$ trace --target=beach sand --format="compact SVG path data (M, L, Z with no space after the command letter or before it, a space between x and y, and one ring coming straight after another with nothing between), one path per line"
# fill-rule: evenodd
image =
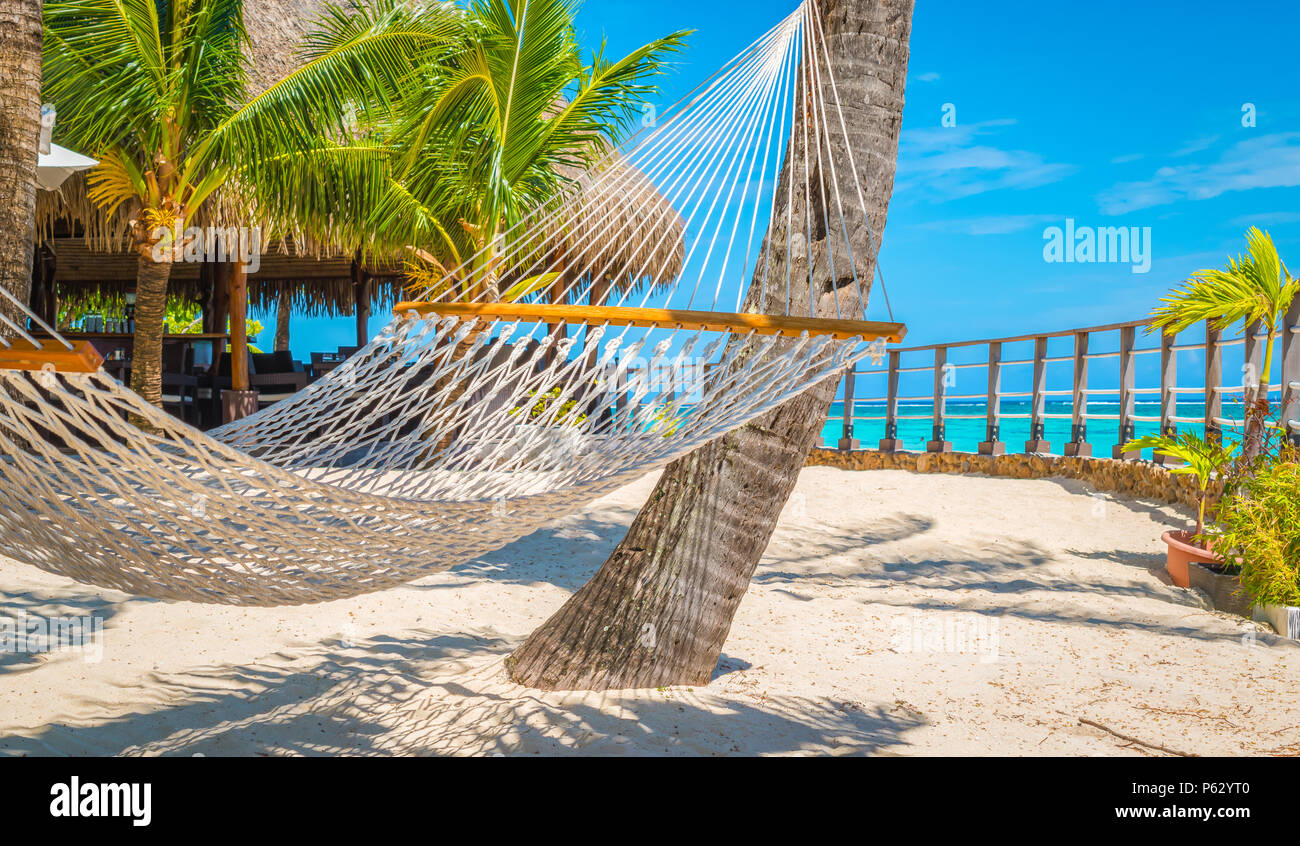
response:
M1163 575L1162 529L1188 516L1169 508L1092 495L1078 482L806 469L736 618L714 681L704 687L604 693L541 693L510 684L502 659L594 572L628 526L654 481L645 479L593 504L589 509L471 564L383 593L321 606L279 609L242 609L149 601L85 587L0 558L0 617L99 615L105 618L101 656L72 651L0 654L0 754L282 755L287 754L849 754L1162 755L1079 721L1082 717L1154 746L1198 754L1300 754L1300 648L1240 619L1206 610L1194 593L1172 587Z

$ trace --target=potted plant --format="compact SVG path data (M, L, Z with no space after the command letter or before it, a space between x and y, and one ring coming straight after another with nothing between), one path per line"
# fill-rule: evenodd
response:
M1292 447L1283 447L1279 455L1259 462L1226 493L1219 505L1216 521L1219 548L1231 550L1240 564L1240 582L1253 601L1256 619L1270 623L1281 634L1292 639L1300 639L1300 454Z
M1225 444L1213 439L1207 440L1189 431L1176 436L1162 435L1148 435L1129 442L1124 448L1125 452L1151 449L1157 454L1180 460L1182 465L1170 467L1170 473L1193 476L1198 486L1198 505L1195 531L1171 530L1161 535L1168 548L1166 569L1176 586L1191 587L1189 566L1193 563L1212 564L1222 568L1223 560L1203 540L1205 528L1205 515L1210 485L1231 464L1237 444L1233 441Z

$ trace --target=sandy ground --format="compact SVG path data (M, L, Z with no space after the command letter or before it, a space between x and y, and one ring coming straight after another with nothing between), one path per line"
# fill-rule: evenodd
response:
M867 754L1134 755L1161 754L1079 722L1082 717L1152 745L1197 754L1300 754L1300 647L1229 616L1204 610L1196 595L1170 586L1162 571L1161 528L1185 518L1167 508L1094 496L1075 482L806 469L735 621L715 679L706 687L595 694L542 694L509 683L502 659L593 573L629 524L653 479L629 486L559 524L470 564L404 588L319 607L247 610L150 601L85 588L0 559L0 617L98 615L105 618L101 653L60 650L0 655L0 754L706 754Z

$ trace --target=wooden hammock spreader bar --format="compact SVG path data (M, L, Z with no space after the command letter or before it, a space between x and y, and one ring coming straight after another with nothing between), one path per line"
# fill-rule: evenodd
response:
M38 371L46 369L46 365L52 365L54 371L70 373L92 373L97 371L105 360L93 345L86 341L76 345L70 351L53 339L47 340L42 348L37 348L29 342L19 339L11 339L9 348L0 346L0 370L15 370Z
M396 314L403 315L413 311L420 314L495 319L517 319L529 322L626 326L672 328L679 327L690 330L729 331L746 334L798 336L805 331L814 336L827 336L841 341L859 337L866 341L885 340L891 343L900 343L906 335L906 325L898 323L752 314L650 308L510 303L450 303L402 302L393 307Z

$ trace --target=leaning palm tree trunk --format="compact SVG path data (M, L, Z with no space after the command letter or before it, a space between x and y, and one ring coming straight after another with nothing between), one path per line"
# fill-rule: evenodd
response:
M0 5L0 30L5 34L0 46L0 118L0 195L6 199L0 206L0 285L25 303L29 295L35 233L36 174L40 125L41 94L42 0L15 0ZM0 312L21 325L19 310L7 301L0 303Z
M596 575L522 645L508 661L512 677L521 684L548 689L615 689L709 682L734 616L833 399L835 384L827 381L755 422L669 465L626 537ZM893 186L907 64L913 0L823 0L822 13L832 61L874 238L869 236L857 197L841 177L840 189L858 275L866 292L874 272L877 247ZM813 230L833 239L842 229L818 218L820 211L797 199L793 209L794 231L803 230L805 213L814 215ZM853 279L827 279L817 313L834 317L834 285L843 309ZM785 202L780 202L769 237L777 256L786 252ZM849 158L839 133L831 133L836 165L842 175L849 171ZM784 268L769 275L772 301L784 302ZM758 279L749 291L748 308L755 311L763 292ZM791 178L798 145L793 145L781 181ZM822 177L828 195L835 191L829 176Z

